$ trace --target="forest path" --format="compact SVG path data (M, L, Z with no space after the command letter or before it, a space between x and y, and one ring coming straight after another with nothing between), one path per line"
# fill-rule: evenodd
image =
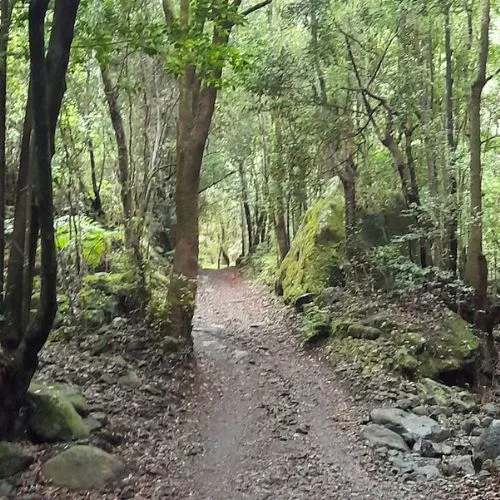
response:
M302 350L292 332L294 325L293 315L262 287L245 280L236 269L201 272L194 333L200 388L186 418L191 425L190 447L182 467L184 477L182 497L219 500L246 499L376 499L425 498L410 491L410 484L398 484L378 474L370 464L366 450L357 438L361 428L363 413L337 379L334 371L314 353Z

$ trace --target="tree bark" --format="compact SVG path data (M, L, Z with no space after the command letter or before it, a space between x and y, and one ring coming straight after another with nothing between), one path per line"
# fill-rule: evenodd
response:
M118 101L118 93L111 80L108 69L102 62L99 62L104 89L117 146L118 152L118 167L122 206L126 227L130 225L130 220L133 214L133 197L130 183L129 166L129 155L124 125Z
M217 90L214 86L202 86L194 66L188 65L179 80L179 116L177 124L176 183L175 191L176 209L176 237L171 282L168 294L169 310L169 323L171 334L182 339L189 349L192 344L191 332L197 284L199 231L198 226L198 199L200 172L206 142L215 106Z
M454 156L456 147L454 128L453 103L453 70L451 40L451 21L450 16L451 4L446 4L445 9L445 59L446 63L445 82L445 116L447 144L448 148L447 155L447 167L446 171L447 195L449 202L448 207L449 211L446 215L447 257L447 268L456 276L457 272L458 250L458 242L457 238L458 226L457 193L457 180L456 180Z
M22 299L16 306L19 316L18 329L13 342L5 341L6 336L2 335L2 344L4 348L0 353L0 438L10 437L15 430L18 411L23 404L29 384L38 364L38 354L46 341L52 326L57 307L56 292L57 265L54 236L51 162L56 124L65 88L65 77L79 0L56 0L48 54L45 58L45 18L49 0L31 0L29 11L30 89L26 115L22 154L26 155L20 162L20 178L23 169L26 174L32 165L35 176L35 191L36 209L39 215L36 220L40 228L41 256L41 284L40 301L36 316L26 329L22 323ZM16 200L16 217L24 217L21 234L23 245L26 235L26 216L27 204L18 205ZM23 270L21 265L20 273L16 274L17 281L12 280L9 266L9 277L15 288L13 292L23 298ZM21 257L26 246L20 246ZM33 147L36 154L28 154Z
M253 233L253 228L251 212L249 203L248 190L248 186L245 173L244 168L243 162L239 162L238 166L238 170L240 178L243 208L246 228L248 240L248 253L252 252L254 248Z
M10 0L0 0L0 14L1 18L0 31L0 313L3 314L4 292L5 245L5 214L6 192L6 175L7 171L6 164L6 112L7 90L7 55L12 8Z
M490 0L481 0L480 8L481 14L479 49L476 75L471 87L469 102L469 132L470 154L470 215L468 247L465 274L466 281L475 289L476 309L484 309L485 305L487 286L487 267L483 253L482 241L483 237L482 226L482 175L481 152L481 104L482 92L486 82L486 70L489 46Z

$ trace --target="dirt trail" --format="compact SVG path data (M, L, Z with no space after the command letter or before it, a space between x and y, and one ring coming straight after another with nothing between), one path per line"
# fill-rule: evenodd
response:
M234 499L374 499L425 498L424 494L411 490L411 485L397 483L378 474L370 463L367 451L357 438L364 415L328 365L317 357L317 353L301 350L293 333L294 321L289 312L261 287L246 282L236 270L202 272L194 334L201 388L187 417L191 427L191 435L185 437L192 447L182 468L189 477L182 478L186 491L178 491L178 497L221 500Z

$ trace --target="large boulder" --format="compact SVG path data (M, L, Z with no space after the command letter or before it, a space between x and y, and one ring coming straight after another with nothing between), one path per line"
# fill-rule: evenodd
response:
M368 424L363 430L363 436L372 446L385 447L405 452L410 451L408 446L402 437L398 434L383 426L375 424Z
M4 479L24 470L33 462L33 457L22 450L19 446L9 442L0 441L0 479Z
M74 407L84 410L84 402L83 398L76 389L67 389L68 393L64 393L64 386L46 386L35 383L30 386L28 394L31 408L28 427L35 440L42 442L67 441L88 437L89 431L82 418Z
M98 448L91 446L78 445L64 451L48 461L43 465L42 470L45 477L56 485L78 490L81 489L103 489L118 482L125 474L125 467L122 461L118 458Z
M436 421L429 417L423 416L419 416L413 413L406 412L397 408L377 408L371 411L370 418L376 424L381 425L403 436L406 441L413 442L423 439L429 439L435 441L441 441L445 439L449 436Z
M339 192L319 200L311 206L294 238L289 252L282 263L279 272L278 281L282 287L284 300L289 301L305 293L319 294L325 287L337 285L342 282L342 265L344 246L344 223L343 218L344 210L342 198Z
M483 432L475 449L475 454L484 460L489 459L495 460L496 458L500 456L500 420L493 420L487 429Z
M330 324L332 335L331 352L342 358L352 361L363 373L369 375L383 370L397 372L420 379L435 379L450 385L463 385L472 381L476 362L479 351L479 340L467 323L452 311L443 311L440 316L436 315L431 323L425 324L419 317L413 321L406 312L395 309L392 315L386 313L387 318L385 322L380 320L376 305L369 312L353 310L351 303L344 308L350 315L336 315ZM428 404L451 404L452 395L432 387L427 387L427 382L420 390L425 399L431 393L435 393L436 402ZM468 407L469 401L457 401L456 406ZM398 321L394 319L399 313L405 319Z

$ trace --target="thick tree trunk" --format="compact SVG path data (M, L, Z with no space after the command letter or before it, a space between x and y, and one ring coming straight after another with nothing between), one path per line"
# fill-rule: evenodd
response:
M182 339L189 349L192 345L191 333L197 285L199 232L198 225L198 197L201 166L206 142L214 110L217 93L217 88L210 86L202 86L193 66L187 66L179 82L179 115L177 126L176 185L175 189L176 211L176 237L171 282L168 293L170 334Z
M482 92L486 82L486 68L488 55L489 41L490 9L490 0L481 0L481 23L477 73L471 88L469 103L469 131L470 153L470 211L469 234L465 276L467 282L475 289L476 301L476 309L484 309L487 287L487 265L483 254L482 241L483 237L482 228L482 176L481 153L481 102Z

